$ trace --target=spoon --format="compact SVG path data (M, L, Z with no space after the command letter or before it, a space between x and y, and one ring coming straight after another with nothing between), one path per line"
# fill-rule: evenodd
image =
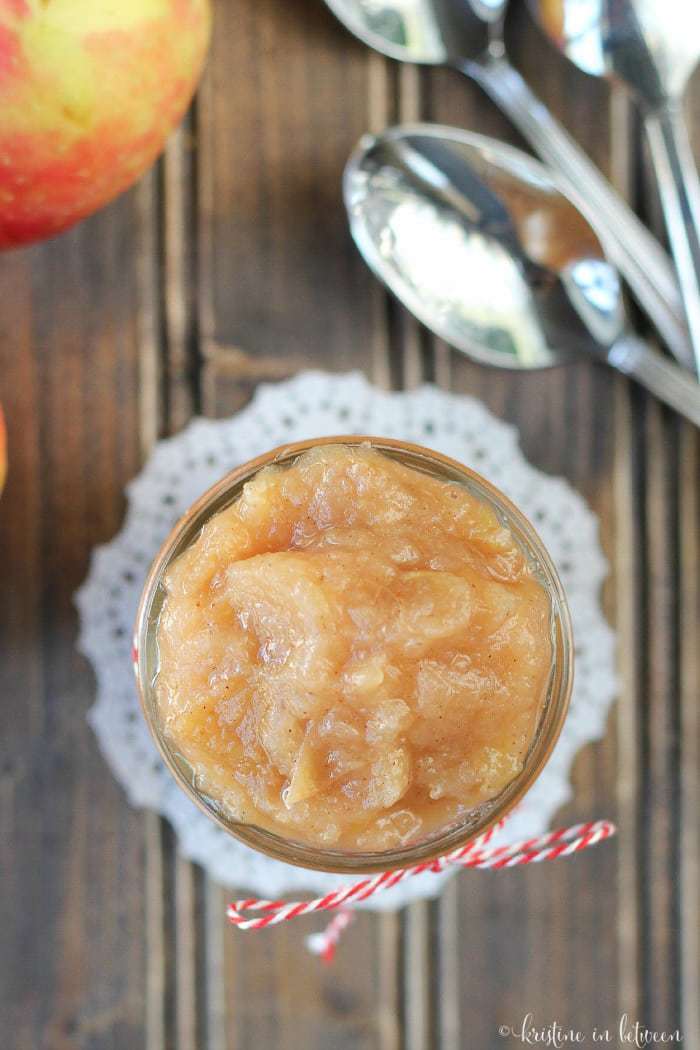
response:
M670 350L682 364L692 368L694 361L676 277L669 259L658 242L579 147L531 91L521 76L507 61L502 33L507 0L324 0L341 22L367 45L392 58L402 61L450 66L475 79L509 117L539 155L553 169L566 180L566 189L581 209L600 227L609 255L624 276Z
M534 13L552 40L578 67L590 74L620 80L629 87L642 108L671 246L676 265L695 357L696 370L700 373L700 184L682 113L682 97L689 78L700 57L700 5L697 0L529 0Z
M466 355L487 364L517 369L545 368L586 352L632 377L700 427L700 387L690 376L630 332L626 325L618 273L606 258L594 229L541 164L519 151L487 137L446 127L416 124L389 129L378 136L365 136L348 162L344 177L344 194L353 236L369 267L422 323Z

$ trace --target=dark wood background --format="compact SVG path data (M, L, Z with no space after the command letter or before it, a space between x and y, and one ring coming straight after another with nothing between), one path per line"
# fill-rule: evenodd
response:
M0 509L1 859L2 1044L13 1050L202 1050L323 1048L485 1050L509 1045L497 1032L532 1013L536 1023L615 1030L622 1012L659 1031L681 1028L688 1048L700 1046L698 1019L698 483L700 479L697 435L627 382L586 363L541 375L511 376L477 367L428 337L375 285L350 242L340 198L340 174L359 134L397 120L426 118L482 130L519 143L512 129L474 85L446 71L397 67L354 43L318 0L218 0L211 60L195 107L162 161L133 192L65 237L0 259L0 392L9 418L10 476ZM299 924L248 937L225 926L225 893L199 870L178 858L172 833L156 816L130 809L100 756L84 717L95 693L92 671L74 649L77 622L71 596L86 575L90 550L121 527L124 487L159 436L178 430L192 414L225 415L245 404L259 381L286 377L308 364L335 370L361 367L376 384L398 388L426 380L476 396L520 430L525 453L536 466L568 478L600 514L604 546L613 566L604 601L618 632L622 692L603 741L580 754L574 769L575 796L561 822L607 816L620 822L620 838L569 862L499 874L471 873L455 879L439 903L417 903L402 915L360 916L330 970L305 955ZM509 30L515 62L649 222L659 228L658 207L636 119L624 96L564 65L514 2ZM698 131L700 86L696 80L693 124Z

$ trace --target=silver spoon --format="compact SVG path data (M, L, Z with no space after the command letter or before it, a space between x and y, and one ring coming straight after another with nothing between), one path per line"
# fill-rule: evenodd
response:
M324 0L349 30L371 47L399 61L452 66L476 80L519 129L542 159L566 180L567 190L582 210L594 220L604 236L606 248L670 350L682 364L695 366L678 285L670 260L657 241L579 147L530 90L521 76L507 61L503 37L503 23L508 0Z
M632 334L626 325L618 273L607 260L592 227L541 164L517 150L486 137L437 125L410 125L363 137L344 174L344 195L354 239L370 267L416 317L440 337L474 359L487 364L518 369L544 368L585 352L636 379L666 403L700 426L700 387L689 375Z
M530 0L530 6L552 40L579 68L592 75L607 76L624 82L633 92L643 112L671 244L695 355L696 370L700 373L700 184L682 114L682 97L691 74L700 59L700 0Z

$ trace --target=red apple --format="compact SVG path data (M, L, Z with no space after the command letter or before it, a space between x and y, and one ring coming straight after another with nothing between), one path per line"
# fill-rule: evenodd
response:
M104 205L138 179L162 150L166 137L185 112L201 72L210 33L210 0L0 0L0 248L13 247L59 233Z

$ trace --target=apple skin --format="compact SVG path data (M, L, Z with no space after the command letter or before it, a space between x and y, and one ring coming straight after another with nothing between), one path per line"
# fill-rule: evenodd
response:
M183 116L195 90L205 58L211 30L210 0L0 0L0 248L11 248L57 234L103 206L136 181L161 152L167 136Z

